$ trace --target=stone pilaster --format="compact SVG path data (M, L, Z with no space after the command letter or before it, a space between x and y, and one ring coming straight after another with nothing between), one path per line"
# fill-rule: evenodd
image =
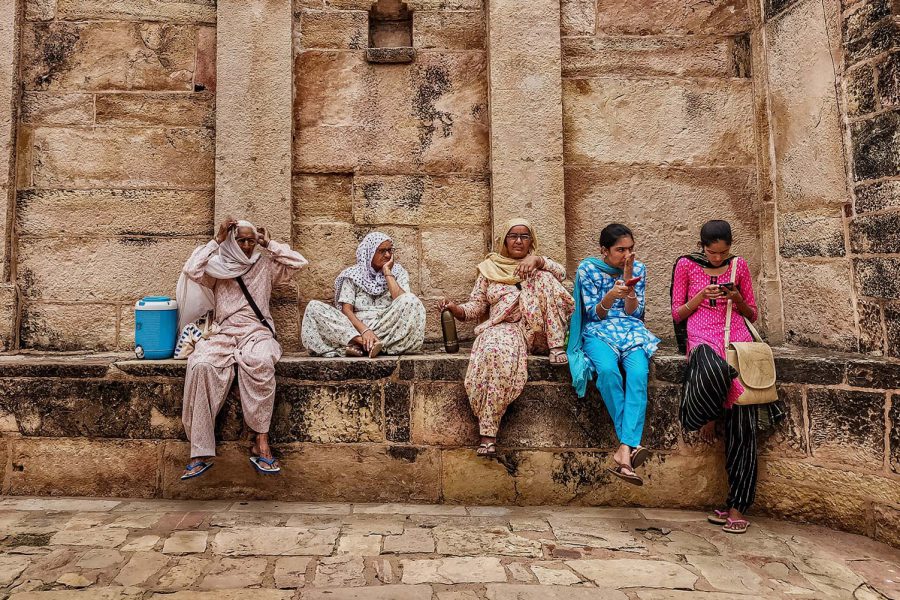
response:
M518 216L529 218L540 231L541 253L566 264L561 76L560 5L559 0L535 0L527 2L512 0L489 0L488 5L489 90L492 190L492 215L495 235L506 219Z
M3 275L3 281L8 281L10 277L9 253L10 209L15 191L15 180L13 173L15 150L15 131L18 82L18 39L19 9L17 0L0 0L0 228L0 264Z
M226 216L243 217L270 228L274 238L287 242L291 241L291 148L292 112L292 13L290 0L219 0L217 6L216 174L215 187L215 218L217 223Z

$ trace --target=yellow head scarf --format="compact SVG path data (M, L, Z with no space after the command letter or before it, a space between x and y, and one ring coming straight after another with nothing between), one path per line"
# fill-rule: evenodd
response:
M478 271L489 280L505 284L514 285L521 282L520 278L514 274L519 263L521 259L514 259L509 257L505 242L506 236L513 227L520 226L526 226L533 237L529 254L537 251L538 243L536 232L528 220L520 218L515 218L506 222L503 228L498 231L498 235L494 242L494 251L487 255L486 259L478 265Z

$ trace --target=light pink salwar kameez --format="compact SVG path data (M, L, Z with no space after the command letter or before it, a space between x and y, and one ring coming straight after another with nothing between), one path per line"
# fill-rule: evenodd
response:
M275 380L275 365L282 355L281 347L272 334L257 318L234 279L215 279L205 273L206 264L220 246L213 240L194 251L183 269L188 278L213 290L215 297L215 321L222 329L208 339L198 341L194 352L188 357L182 416L186 434L191 443L191 458L215 456L214 424L216 416L224 403L237 371L242 410L246 424L256 433L268 433L274 404ZM307 263L305 258L285 244L270 241L267 250L242 278L255 302L269 323L273 324L269 306L273 286L286 282Z

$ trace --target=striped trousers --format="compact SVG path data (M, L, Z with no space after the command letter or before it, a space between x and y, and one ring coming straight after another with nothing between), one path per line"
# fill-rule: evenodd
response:
M727 506L743 513L752 505L755 497L757 477L757 439L758 407L754 405L743 406L736 405L730 409L725 409L724 404L733 379L738 373L708 345L702 344L692 349L685 377L680 415L682 425L685 431L697 431L706 424L724 416L725 430L726 469L729 483Z

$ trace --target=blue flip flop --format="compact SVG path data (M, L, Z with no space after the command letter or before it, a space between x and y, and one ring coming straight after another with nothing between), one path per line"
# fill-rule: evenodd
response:
M190 471L198 466L203 466L200 470L192 473L188 473L184 474L179 478L182 480L186 480L200 476L204 473L214 465L214 463L201 460L198 460L193 462L186 465L186 471Z
M278 474L281 470L281 466L275 466L276 459L270 459L260 456L254 456L249 459L255 468L259 473L268 475L271 474ZM260 463L265 464L268 468L261 466Z

